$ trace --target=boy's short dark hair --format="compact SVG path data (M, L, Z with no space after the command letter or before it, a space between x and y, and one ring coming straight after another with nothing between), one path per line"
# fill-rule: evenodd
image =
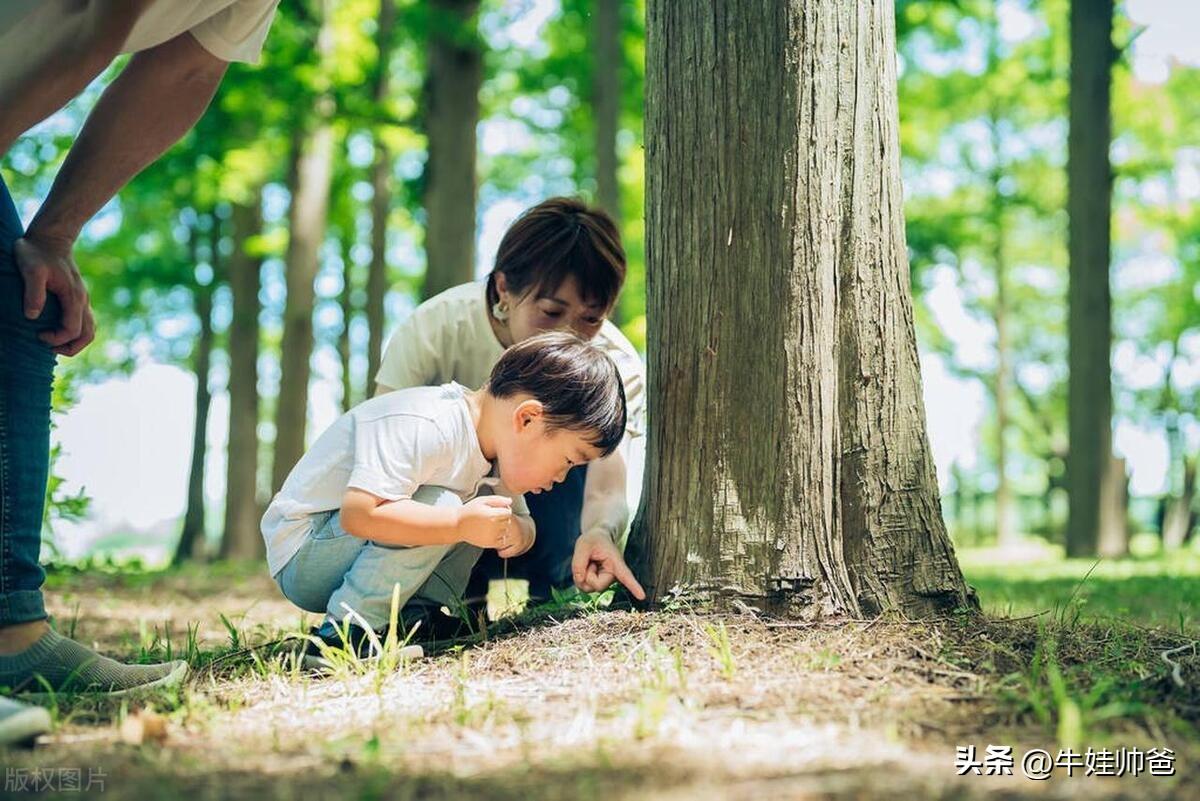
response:
M508 348L493 368L487 386L488 392L499 399L522 393L528 394L543 404L546 430L565 429L581 433L606 456L613 452L623 437L626 425L626 400L622 382L613 360L599 348L568 332L556 331L533 336Z
M575 278L584 302L610 309L615 303L626 276L626 259L617 226L607 213L574 198L554 196L528 209L508 228L501 241L487 289L489 306L498 300L494 274L501 273L505 276L508 291L521 297L531 290L547 294L554 292L568 276Z

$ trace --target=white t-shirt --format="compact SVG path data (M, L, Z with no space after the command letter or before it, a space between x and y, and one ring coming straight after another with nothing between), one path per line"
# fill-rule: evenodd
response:
M396 389L455 381L473 388L483 387L504 350L491 327L487 308L486 279L455 286L422 303L399 325L386 344L376 380L381 387ZM592 464L588 469L581 520L583 532L602 527L619 541L624 535L639 501L645 460L645 368L635 348L611 321L606 320L592 342L613 359L623 382L627 407L626 434L618 453Z
M205 49L221 60L257 63L280 0L155 0L137 20L121 51L127 53L149 49L173 38L186 31L190 32ZM0 34L20 23L19 33L23 40L34 42L44 38L41 34L79 4L74 0L0 0Z
M205 49L223 61L257 63L274 17L279 0L155 0L134 26L123 48L123 52L134 52L150 48L169 40L185 31L190 32Z
M464 502L474 497L482 484L492 486L495 493L513 498L513 513L529 517L523 496L509 492L493 475L493 464L483 456L465 396L466 389L457 383L433 387L418 387L370 399L349 410L321 434L295 466L267 508L260 526L266 544L269 572L273 576L283 569L311 533L311 516L339 508L347 488L357 488L389 501L407 499L423 484L444 487L458 493Z

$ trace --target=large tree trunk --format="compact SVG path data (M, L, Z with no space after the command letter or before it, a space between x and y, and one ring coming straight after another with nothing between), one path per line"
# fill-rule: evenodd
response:
M259 529L259 508L257 500L259 396L258 391L258 373L261 258L247 251L247 241L261 232L262 221L259 196L256 192L245 204L237 204L232 208L231 223L234 248L229 261L228 277L232 298L232 317L228 332L229 377L228 383L229 405L225 511L220 553L222 558L256 559L265 555L265 547Z
M476 128L479 118L478 94L482 83L483 59L476 26L477 0L431 0L431 11L425 119L429 155L425 170L426 246L427 265L422 297L429 298L452 286L471 280L474 275L476 192Z
M299 145L298 158L293 173L287 254L286 297L280 358L281 374L276 413L275 449L272 470L272 492L277 491L304 452L311 356L314 344L313 315L315 296L314 282L318 271L321 246L325 236L333 158L334 132L330 122L333 110L333 98L324 95L313 98L313 109ZM328 26L328 13L323 13L317 48L327 53L332 32Z
M209 262L212 269L212 277L208 284L193 286L195 309L200 328L194 351L193 370L197 380L192 454L188 480L187 505L180 536L172 561L176 566L186 561L203 557L205 542L205 512L204 483L207 448L207 427L211 396L208 383L214 336L212 321L213 293L218 280L218 265L220 236L219 219L213 214ZM193 267L199 263L199 231L192 227L190 254Z
M1103 480L1111 455L1111 331L1110 268L1111 178L1109 151L1111 136L1110 92L1115 50L1112 43L1113 0L1072 0L1070 18L1071 60L1068 153L1069 278L1069 364L1068 407L1070 444L1068 474L1069 513L1065 548L1069 556L1095 556L1101 529L1109 525L1102 517L1115 506L1101 489L1112 484Z
M375 153L371 171L373 194L371 206L371 259L368 271L366 293L366 313L368 325L368 368L365 395L372 395L381 358L385 332L384 302L387 289L386 230L391 204L391 175L393 159L385 140L377 131L374 140ZM373 90L374 101L380 108L386 103L389 93L389 66L393 46L396 15L395 0L380 0L380 10L376 33L377 59Z
M741 597L780 611L861 615L892 609L919 616L973 603L946 535L926 430L911 305L899 176L893 7L891 2L742 0L716 6L655 0L648 3L647 197L650 437L643 505L634 528L632 558L656 598L677 586Z

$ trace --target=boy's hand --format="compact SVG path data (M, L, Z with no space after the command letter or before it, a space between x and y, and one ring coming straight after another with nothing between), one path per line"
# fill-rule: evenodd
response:
M458 531L463 541L481 548L501 549L508 547L519 538L518 526L515 524L511 508L512 499L504 496L496 495L476 496L459 509Z
M587 592L598 592L606 589L616 580L625 586L633 596L639 600L645 600L645 592L626 564L619 549L605 531L593 531L582 535L577 540L572 561L572 573L575 584L581 590Z
M505 559L516 557L525 553L533 546L535 539L535 533L532 521L527 521L528 524L523 524L520 518L515 517L507 535L509 545L498 549L498 556Z

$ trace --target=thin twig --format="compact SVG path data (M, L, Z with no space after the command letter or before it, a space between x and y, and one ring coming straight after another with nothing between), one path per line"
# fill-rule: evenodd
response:
M1197 646L1200 641L1193 641L1186 645L1164 651L1160 655L1164 662L1168 664L1172 669L1172 679L1177 686L1182 687L1186 686L1182 678L1182 665L1170 658L1174 654L1189 650L1190 649L1194 655L1197 651Z

